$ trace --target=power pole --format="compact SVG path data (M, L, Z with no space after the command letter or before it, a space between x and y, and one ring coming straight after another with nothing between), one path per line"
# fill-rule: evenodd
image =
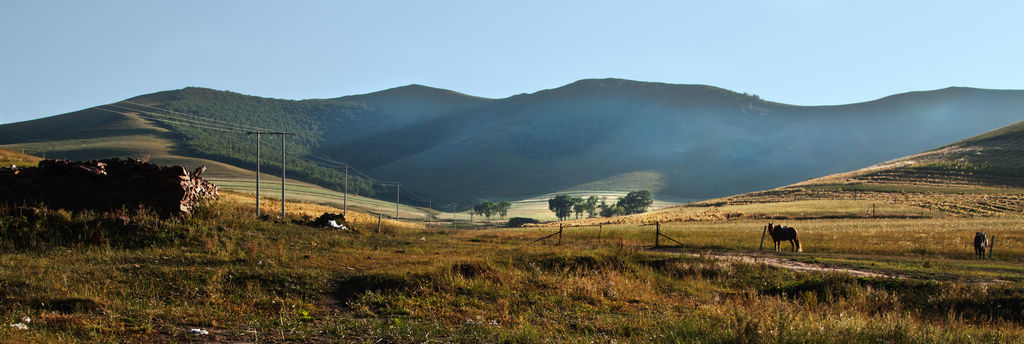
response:
M247 134L256 134L256 155L257 159L256 166L256 209L257 217L260 217L260 136L260 132L248 132Z
M343 209L343 215L347 215L347 196L348 192L347 188L348 184L348 166L346 162L345 166L344 191L343 196L344 194Z
M430 200L428 200L428 210L426 220L426 226L429 231L430 228L430 224L432 209L432 201Z
M281 134L281 140L282 166L281 189L281 219L283 223L285 220L285 183L286 179L285 172L286 172L285 165L285 139L286 135Z
M282 222L285 217L285 203L286 181L286 166L285 162L286 158L285 137L287 135L296 135L295 133L281 132L272 132L256 131L254 132L247 132L248 135L257 135L257 171L256 175L257 179L257 216L259 216L259 184L260 174L259 163L260 159L259 144L259 138L261 134L276 135L281 135L282 145L281 150L282 162L281 191L282 195L281 200L281 210Z

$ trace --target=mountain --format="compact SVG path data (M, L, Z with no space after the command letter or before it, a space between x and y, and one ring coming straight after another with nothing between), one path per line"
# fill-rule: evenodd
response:
M796 106L762 100L756 96L704 85L665 84L614 79L587 79L553 89L493 100L414 84L364 95L298 101L264 98L199 88L160 92L69 114L0 126L0 144L14 144L32 154L46 151L81 158L153 152L184 158L198 158L252 169L255 163L254 139L239 131L240 125L298 132L287 139L289 176L340 190L343 176L338 161L354 166L352 191L366 195L389 196L394 188L354 176L364 173L378 180L403 182L403 203L408 200L405 191L439 202L522 198L560 191L624 191L649 188L661 199L703 199L774 187L860 167L940 146L1024 119L1024 91L957 88L899 94L868 102L833 106ZM280 138L264 138L263 171L274 171L279 165ZM46 147L48 141L64 147Z
M607 189L652 188L659 194L685 199L701 199L785 185L812 177L851 169L934 147L1024 119L1024 92L954 88L896 95L870 102L838 106L802 107L764 101L756 97L704 85L676 85L607 79L584 80L556 89L496 100L473 110L370 137L332 150L342 159L358 159L359 152L374 150L374 158L363 162L371 174L416 185L441 198L454 199L467 196L466 187L481 196L508 198L600 185ZM612 182L632 179L628 186Z

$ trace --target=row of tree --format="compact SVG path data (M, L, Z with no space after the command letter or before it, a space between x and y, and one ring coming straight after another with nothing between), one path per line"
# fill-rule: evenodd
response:
M568 195L558 195L548 201L549 209L558 217L560 221L567 219L574 213L577 219L584 213L587 213L589 217L594 217L597 215L604 217L608 217L641 213L645 212L653 203L651 192L647 190L629 192L625 197L620 197L615 204L607 204L603 198L599 200L597 196L591 196L585 199L581 197L577 197Z
M511 206L511 202L504 201L494 202L485 200L481 203L474 205L473 209L473 213L479 215L484 215L488 220L495 215L499 215L503 219L507 215L508 211Z

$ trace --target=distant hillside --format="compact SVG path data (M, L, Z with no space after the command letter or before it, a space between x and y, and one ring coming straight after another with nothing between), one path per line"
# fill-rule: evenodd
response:
M403 188L438 202L525 198L564 190L623 191L647 188L663 199L704 199L785 185L809 178L850 170L937 147L1024 119L1024 91L1013 91L954 88L901 94L863 103L833 106L795 106L762 100L756 96L703 85L686 85L640 82L617 79L589 79L552 89L500 99L486 99L415 84L363 95L299 101L253 97L230 92L193 88L155 93L60 116L0 126L0 144L15 144L37 154L49 149L60 156L87 158L127 155L171 156L216 161L251 169L256 165L254 138L239 132L216 130L223 123L296 132L296 136L287 138L289 176L340 190L343 176L339 162L346 162L377 180L403 182ZM351 190L359 194L392 197L395 188L369 182L353 169ZM264 138L263 172L279 170L280 138ZM403 203L420 199L403 197Z
M357 159L361 152L375 152L363 165L373 168L371 173L384 178L399 179L446 199L483 196L509 198L569 189L586 184L616 188L607 181L631 179L630 188L648 187L660 194L686 199L702 199L789 184L807 178L852 169L931 148L1024 119L1024 92L955 88L897 95L865 103L837 106L801 107L764 101L759 98L709 86L647 83L613 79L609 80L584 80L556 89L492 101L473 110L370 137L331 150L340 159Z
M700 208L725 209L758 209L758 205L771 204L775 207L792 207L833 217L916 216L1019 216L1024 213L1024 121L934 149L855 170L807 180L787 186L712 199L660 211L661 216L684 218ZM803 211L791 211L788 218L807 216ZM876 206L889 209L876 215ZM745 214L756 218L765 214ZM894 212L895 207L903 210Z
M896 159L854 171L817 178L802 182L796 185L847 184L902 184L947 186L954 185L969 186L1024 187L1024 121L931 150Z
M461 111L487 99L416 85L412 85L360 96L299 101L264 98L194 87L139 96L124 101L57 116L0 126L0 144L18 143L29 150L42 152L49 151L61 158L90 159L115 156L156 157L164 163L182 163L177 157L194 157L214 160L255 170L255 138L242 132L224 131L226 127L264 128L298 133L287 138L289 177L308 181L342 191L344 176L339 164L314 151L328 140L335 144L359 140L367 136L420 122L450 111ZM280 169L280 137L263 136L262 171L277 174ZM385 186L373 184L353 172L349 179L349 191L363 195L385 195L395 190ZM234 172L231 167L214 166L210 173ZM389 97L401 101L388 101Z

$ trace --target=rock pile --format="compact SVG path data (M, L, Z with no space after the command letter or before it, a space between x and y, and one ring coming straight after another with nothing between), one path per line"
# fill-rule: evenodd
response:
M49 207L73 210L109 210L146 208L154 210L162 216L171 216L191 214L194 207L201 202L218 197L218 187L199 176L206 168L202 167L191 173L181 166L161 166L133 159L124 160L115 158L82 162L72 162L60 160L43 160L35 167L18 169L15 173L0 173L0 202L16 205L34 205L42 203Z

